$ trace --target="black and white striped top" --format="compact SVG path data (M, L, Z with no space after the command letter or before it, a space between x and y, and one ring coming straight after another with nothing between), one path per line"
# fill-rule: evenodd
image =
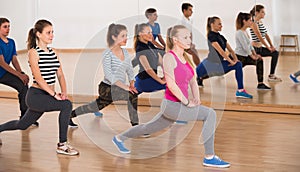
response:
M56 73L58 69L60 66L60 62L59 62L55 53L52 49L48 47L49 52L46 52L38 47L35 48L40 58L39 59L38 63L40 71L41 74L43 78L47 83L48 85L52 85L55 84L56 78ZM33 78L33 83L37 83L35 80L34 75Z
M260 32L263 39L267 38L265 37L267 33L267 29L266 28L263 24L263 23L256 22L258 26L258 28ZM252 41L256 42L260 42L259 38L257 36L251 28L250 30Z

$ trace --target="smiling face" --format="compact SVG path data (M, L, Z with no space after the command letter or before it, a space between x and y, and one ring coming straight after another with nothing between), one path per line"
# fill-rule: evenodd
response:
M120 46L125 46L127 43L127 38L128 40L127 35L127 30L124 30L120 31L120 32L117 37L113 36L112 37L115 43L113 44Z
M181 29L178 29L178 32L177 33L173 38L174 45L176 45L181 48L185 49L189 49L191 46L191 34L189 30L185 28Z
M48 25L44 27L42 33L38 32L37 33L38 40L46 44L51 44L54 37L53 32L53 27L50 25Z
M143 28L141 32L139 32L140 40L145 42L149 42L152 41L153 37L152 32L152 30L150 26L147 26Z
M256 12L256 17L259 19L263 19L265 16L266 15L265 10L263 7L259 12Z
M253 22L250 17L248 20L243 20L244 25L246 28L250 27L253 23Z
M222 30L222 23L220 19L214 19L216 20L212 23L211 24L212 31L214 31L218 32Z
M153 12L155 13L148 14L148 18L150 22L152 22L156 21L158 17L157 12Z
M10 27L10 23L9 22L5 22L1 24L0 29L0 35L5 37L9 35Z

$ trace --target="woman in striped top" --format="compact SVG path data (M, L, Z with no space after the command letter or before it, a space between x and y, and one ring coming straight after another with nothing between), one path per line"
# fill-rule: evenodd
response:
M278 82L282 81L279 77L275 76L275 70L277 65L279 53L278 52L273 45L266 28L263 24L261 20L264 18L265 14L264 6L262 5L255 5L251 11L250 12L250 13L253 17L254 23L251 27L250 31L252 39L252 44L257 54L261 55L263 57L270 56L272 57L271 62L270 75L269 73L268 81L273 82Z
M38 20L33 28L29 31L27 49L28 49L29 63L33 77L33 84L29 89L26 96L26 104L28 105L28 109L23 117L19 120L14 120L0 125L0 132L4 131L21 129L19 130L25 130L42 116L44 112L56 111L60 111L59 118L59 141L56 152L60 154L69 155L77 155L80 153L68 144L67 141L68 124L72 108L72 103L68 99L65 79L60 62L54 50L48 47L48 44L51 44L53 39L53 28L51 23L46 20ZM56 93L55 88L56 76L58 80L61 88L61 93Z
M130 120L132 126L138 125L139 121L137 113L138 93L134 85L134 77L133 68L131 64L131 59L126 49L121 47L126 45L127 41L127 31L126 26L118 24L111 24L108 29L107 37L108 49L105 50L103 54L103 61L104 79L99 85L99 96L96 100L91 102L88 104L79 107L72 111L71 117L75 117L84 114L89 113L93 113L97 112L105 107L109 105L114 101L120 100L124 100L128 101L128 108ZM126 84L126 74L131 84Z

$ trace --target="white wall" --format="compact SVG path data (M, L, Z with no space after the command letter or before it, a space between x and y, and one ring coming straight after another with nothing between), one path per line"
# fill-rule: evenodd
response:
M1 5L0 16L8 17L12 23L12 28L10 36L14 38L18 44L18 49L25 49L27 33L30 27L32 27L37 18L45 18L51 21L54 25L55 35L55 39L52 46L58 48L101 48L105 47L105 38L106 27L113 22L121 22L127 26L130 34L129 37L132 37L134 24L146 21L144 14L145 9L152 6L158 10L159 17L158 21L161 25L163 36L166 32L168 26L175 25L175 21L181 19L181 3L187 1L159 0L153 0L149 1L143 0L129 0L125 1L115 0L87 0L83 1L65 0L54 0L50 1L38 0L0 0L0 4L6 4L5 6ZM198 49L207 49L205 38L205 30L206 20L208 16L216 15L222 18L224 28L222 32L233 46L235 46L234 37L234 32L235 28L234 23L236 15L240 11L248 12L255 4L255 0L240 1L234 0L211 0L207 1L192 0L188 1L194 5L194 11L193 18L195 30L198 31L195 35L195 42ZM257 0L256 2L266 5L267 14L265 22L272 34L273 31L273 17L272 13L273 5L272 1L268 0ZM292 0L285 1L275 0L279 5L288 2L290 7L296 10L288 10L299 14L294 5L292 5ZM101 37L95 42L93 41L102 31ZM128 45L130 47L132 45L130 41Z

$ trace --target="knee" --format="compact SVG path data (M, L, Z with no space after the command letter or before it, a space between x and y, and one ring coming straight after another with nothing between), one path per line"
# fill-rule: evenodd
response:
M208 112L208 118L212 119L210 120L216 121L216 115L217 117L215 110L213 108L209 108L209 112L208 110L209 114Z
M72 104L70 100L64 100L63 104L64 102L63 106L64 108L71 111L72 109Z

